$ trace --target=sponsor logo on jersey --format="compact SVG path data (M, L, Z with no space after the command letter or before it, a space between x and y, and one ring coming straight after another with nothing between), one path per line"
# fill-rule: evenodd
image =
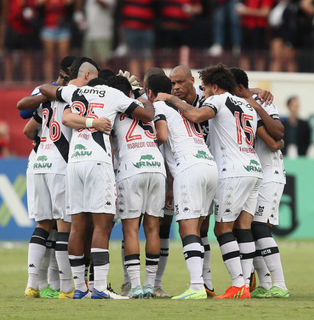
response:
M264 209L266 207L262 206L259 206L256 213L254 214L257 216L262 216L263 215Z
M156 167L160 168L161 166L161 162L157 161L152 161L156 158L151 155L147 154L148 155L142 155L140 159L137 163L133 163L133 164L136 168L147 167Z
M92 155L92 151L86 151L87 149L84 145L80 144L76 144L74 148L75 152L72 154L71 158L76 158L86 156L90 156Z
M78 95L83 96L81 95L88 94L97 95L101 98L105 97L106 92L105 90L101 90L93 88L92 89L90 88L83 88L78 91Z
M52 166L52 163L47 163L46 161L48 160L47 156L43 155L42 156L38 156L36 161L38 161L34 163L33 169L38 169L49 168L49 170Z
M246 166L242 166L249 172L253 171L258 172L262 172L262 168L261 168L259 163L256 160L252 159L254 160L250 160L250 164Z
M214 160L213 157L211 157L204 151L199 150L197 154L195 155L194 156L199 159Z

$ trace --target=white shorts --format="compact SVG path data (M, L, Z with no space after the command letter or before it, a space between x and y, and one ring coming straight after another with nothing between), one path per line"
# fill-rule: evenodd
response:
M258 194L256 211L254 216L253 221L266 223L268 222L274 225L279 225L279 207L285 184L274 182L269 182L267 183L263 183L260 188Z
M117 195L118 199L117 208L120 219L131 219L139 217L143 213L156 217L163 217L164 213L163 206L164 208L165 194L165 179L164 175L160 173L147 172L134 175L128 178L122 180L117 183Z
M66 177L65 175L50 173L45 173L43 174L34 174L34 207L33 214L36 221L49 220L56 219L61 219L67 222L71 222L71 218L66 214L66 182L65 184Z
M249 213L254 216L256 207L258 192L260 186L262 182L262 178L252 177L234 177L232 178L220 179L218 186L217 191L214 198L215 210L215 221L220 222L232 222L236 220L241 212L241 211L245 211Z
M34 198L35 194L34 187L34 174L32 173L26 173L26 177L27 195L27 200L28 214L30 219L34 219Z
M174 193L174 213L176 217L176 221L198 218L207 216L209 211L210 206L217 188L218 180L218 174L217 167L209 165L205 163L201 163L189 167L175 176L173 185Z
M69 207L68 211L70 215L85 212L115 214L116 210L116 190L114 173L111 165L105 162L93 161L85 161L83 162L73 162L68 164L67 169Z

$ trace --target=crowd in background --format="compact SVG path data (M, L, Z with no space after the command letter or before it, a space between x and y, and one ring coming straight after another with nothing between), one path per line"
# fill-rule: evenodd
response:
M22 80L27 82L40 80L51 81L55 64L66 54L83 54L91 57L103 67L110 67L115 71L115 66L124 67L139 76L152 65L164 68L179 64L185 64L192 68L200 68L207 64L221 62L231 65L237 65L245 70L314 72L313 52L314 48L314 0L308 0L131 0L1 0L0 52L0 79L10 82Z

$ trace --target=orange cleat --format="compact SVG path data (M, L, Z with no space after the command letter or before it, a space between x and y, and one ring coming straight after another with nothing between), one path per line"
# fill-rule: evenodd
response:
M216 296L212 298L215 299L250 299L251 297L249 289L245 285L241 287L230 286L232 287L228 288L224 294L220 296Z

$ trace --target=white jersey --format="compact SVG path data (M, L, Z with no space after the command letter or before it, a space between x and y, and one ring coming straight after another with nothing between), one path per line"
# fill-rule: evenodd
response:
M57 93L58 100L67 102L71 107L71 111L87 118L96 119L107 116L113 125L117 112L124 112L130 116L137 106L143 106L139 101L127 97L119 90L103 85L93 87L87 86L79 88L73 85L58 88ZM92 161L100 161L112 164L111 148L109 136L93 128L74 129L70 145L69 162Z
M143 122L125 114L126 113L121 113L116 118L113 128L112 136L113 138L113 144L118 163L116 170L116 180L117 182L139 173L148 172L159 172L166 176L163 157L155 141L157 139L155 133L153 122Z
M34 161L33 170L34 173L47 173L66 174L66 170L68 159L69 147L69 143L71 139L72 130L62 124L62 120L64 109L67 105L64 103L56 101L42 103L40 106L34 113L34 118L37 122L42 124L41 128L42 132L40 144L37 151L36 160Z
M284 167L283 156L280 150L272 152L266 144L257 136L254 147L259 157L263 171L263 183L272 182L276 182L285 184L286 182L285 171ZM275 104L267 105L264 103L261 105L261 101L257 99L257 95L253 96L253 97L272 118L279 120L279 115L277 106ZM258 114L258 126L264 125L259 115Z
M155 112L155 117L154 121L164 120L167 121L168 131L168 138L165 144L165 154L168 147L169 147L176 162L176 167L173 176L179 173L185 169L200 162L204 162L211 165L216 166L215 162L204 141L202 133L199 126L196 127L193 122L188 120L172 105L162 101L154 102Z
M217 163L220 179L225 178L245 176L252 176L260 178L263 176L260 161L253 147L257 125L257 112L244 100L227 92L220 95L214 95L206 99L202 106L212 108L216 114L214 118L210 120L209 133L208 141L210 145L210 149Z

